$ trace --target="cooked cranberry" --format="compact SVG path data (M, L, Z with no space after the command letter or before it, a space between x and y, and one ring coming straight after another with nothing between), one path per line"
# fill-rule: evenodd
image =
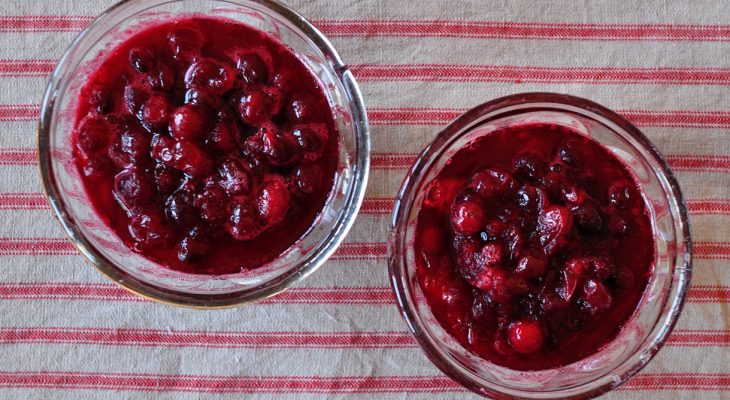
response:
M202 59L190 65L185 75L185 84L187 88L198 86L205 87L212 93L220 95L232 89L235 81L235 72L232 67L223 64L211 59Z
M507 227L505 223L498 219L494 219L487 222L480 236L483 241L492 241L496 240L500 237Z
M480 265L494 267L499 266L501 262L503 257L503 253L502 246L497 243L486 243L479 252L476 256L476 260Z
M544 248L547 255L552 253L565 243L566 238L572 229L572 214L564 207L552 205L539 214L537 232L539 236L539 242Z
M518 187L517 181L505 169L498 167L487 168L474 174L469 180L468 187L472 188L476 193L487 199L514 194Z
M140 213L134 213L130 216L128 229L131 236L137 243L140 248L149 248L152 246L168 245L175 235L174 230L164 223L164 218L160 213L147 210Z
M241 97L238 103L238 110L241 120L248 124L254 125L259 124L267 120L270 116L274 114L274 101L269 94L260 88L252 87Z
M130 83L125 87L124 92L124 103L129 113L136 115L144 103L150 96L148 91L143 88L138 84Z
M184 104L191 104L204 107L211 111L220 109L224 106L224 102L218 97L214 95L207 89L199 87L192 87L186 91L184 98Z
M154 68L157 63L157 59L153 51L149 49L145 48L133 48L129 53L129 59L131 66L141 73L147 72Z
M502 232L502 236L501 238L505 245L508 251L510 259L515 260L520 258L522 254L523 248L525 244L525 240L519 229L515 225L510 225Z
M146 74L147 81L152 89L169 92L175 88L176 78L175 68L165 63L160 63Z
M534 213L542 209L547 201L547 195L543 189L529 184L524 184L517 192L517 205L522 208Z
M435 227L431 227L423 230L420 235L423 251L428 252L426 253L436 254L445 248L445 239L441 229Z
M280 166L286 165L294 161L295 153L292 144L277 127L270 123L268 124L263 124L258 132L262 139L262 152L272 164Z
M171 192L179 186L181 180L181 176L178 172L162 163L158 163L155 168L154 174L155 180L157 187L159 193L163 194L167 194Z
M190 230L184 238L177 244L177 251L178 259L183 262L190 262L207 254L211 248L210 242L201 228L197 227Z
M184 29L177 29L169 33L167 37L170 48L176 57L181 56L200 51L203 45L203 38L201 33L196 30L182 28Z
M515 272L516 276L528 279L543 277L547 269L548 261L545 255L540 251L531 251L521 258L518 262Z
M232 153L239 149L240 135L239 127L235 123L227 122L220 122L215 124L208 136L208 142L213 148L222 153Z
M268 79L268 67L260 56L256 54L251 53L240 55L237 60L237 67L245 82L250 84L265 83Z
M113 171L113 166L109 159L103 154L100 154L95 156L84 161L82 172L87 177L94 180L100 180L102 179Z
M611 185L608 190L608 200L610 205L622 210L627 209L632 206L637 196L634 192L634 190L627 182L619 182Z
M240 161L233 159L225 159L220 165L218 169L220 177L219 185L230 195L248 194L251 190L252 184L252 178L248 168Z
M253 205L247 202L242 202L235 205L232 211L228 222L225 227L228 232L235 240L244 241L250 240L261 234L262 228L256 210Z
M541 294L539 299L542 310L548 312L558 310L567 307L570 303L566 301L558 295L550 292L546 292Z
M263 188L256 200L259 214L264 221L270 226L278 223L282 221L286 215L289 209L290 197L286 182L279 176L271 176L264 184Z
M583 230L587 232L592 232L594 233L600 231L602 227L602 219L598 204L592 200L586 200L583 204L573 207L571 211L575 219L576 224Z
M308 194L315 193L318 189L320 184L322 173L321 168L315 164L304 164L296 167L294 174L294 180L296 188L302 192Z
M113 190L113 194L118 203L127 211L138 209L148 203L154 194L154 187L146 175L135 167L131 167L120 172L114 177Z
M559 146L558 151L559 156L562 161L570 165L575 167L579 167L587 162L587 159L585 155L584 147L582 143L575 140L567 140Z
M568 260L565 264L562 270L562 286L558 289L558 293L563 300L570 301L572 298L578 285L582 282L586 273L590 266L590 261L583 257L579 257Z
M589 279L584 283L582 297L589 311L593 314L601 313L609 309L612 303L612 297L606 288L599 280Z
M561 196L563 200L566 204L579 205L586 201L587 196L585 192L581 189L574 185L568 183L564 183L560 185L560 190Z
M160 130L166 128L170 117L171 107L169 100L163 95L154 95L147 100L142 107L141 112L142 121L146 127L147 127L151 130Z
M622 267L615 271L613 279L615 280L619 288L625 290L629 290L634 286L635 280L634 275L629 268Z
M301 123L308 122L318 119L318 115L319 111L316 99L311 94L304 92L295 94L291 99L287 111L289 118L293 121Z
M106 122L102 117L92 115L86 117L80 121L77 133L77 147L85 157L87 157L106 148L109 144L110 128Z
M204 110L194 105L187 104L177 108L172 114L170 118L170 132L172 136L179 140L199 140L203 138L208 134L208 130L210 126L210 121Z
M156 160L169 166L172 166L174 155L175 140L164 134L156 134L152 137L151 144L151 154Z
M173 159L170 166L183 171L195 178L202 178L206 176L212 171L214 166L210 156L206 153L197 145L191 142L176 142L173 152Z
M534 320L528 319L514 322L509 326L507 335L509 344L516 352L523 354L532 354L539 351L544 347L546 340L546 336L541 324Z
M629 220L618 214L614 214L609 217L607 228L610 233L615 236L620 237L626 236L631 230L631 228Z
M105 86L99 86L94 88L90 91L89 96L88 102L90 107L97 112L102 114L106 114L110 112L114 109L114 98L110 88Z
M481 204L476 201L470 200L455 204L452 208L451 213L451 224L455 231L464 235L473 235L482 230L485 224L485 216Z
M168 220L173 224L181 228L191 228L199 221L199 214L193 203L193 195L186 191L178 191L167 197L165 204L165 210Z
M211 185L207 185L194 201L195 206L199 208L201 217L206 221L215 225L222 224L228 216L228 197L223 189L216 184Z
M540 157L535 154L529 153L523 153L516 158L514 163L515 171L515 175L522 180L535 181L546 175L547 169L548 169L546 163L540 159Z
M125 168L131 165L137 165L141 167L145 165L149 160L150 144L150 136L140 128L135 127L131 127L120 134L118 138L113 142L108 151L109 158L120 168Z

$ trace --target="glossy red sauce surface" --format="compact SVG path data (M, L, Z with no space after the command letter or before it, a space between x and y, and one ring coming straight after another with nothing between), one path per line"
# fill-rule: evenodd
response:
M99 215L131 249L167 267L186 272L204 274L225 274L258 267L276 258L308 231L331 191L338 160L338 141L333 115L319 80L290 50L268 34L232 21L207 18L187 18L145 28L109 52L82 89L73 139L74 157L90 201Z
M649 212L638 183L623 162L598 143L565 127L533 123L505 128L480 137L457 152L427 187L422 208L418 215L415 242L418 281L436 318L446 331L472 352L497 364L518 370L540 370L566 365L591 355L615 337L636 308L653 270L655 250Z

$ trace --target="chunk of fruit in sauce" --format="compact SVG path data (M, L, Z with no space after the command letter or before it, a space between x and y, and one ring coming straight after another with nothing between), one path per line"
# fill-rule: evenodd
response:
M307 231L323 207L333 185L339 145L332 112L320 82L291 50L266 33L229 20L193 17L157 24L135 33L108 54L102 64L93 71L81 93L73 138L75 160L91 203L101 217L131 249L169 268L191 273L226 274L261 266L279 256Z
M519 370L537 370L562 366L593 354L615 337L638 303L653 267L655 249L649 213L636 180L626 166L603 146L565 127L532 123L500 129L477 139L454 154L435 179L426 186L427 193L418 216L415 241L417 277L438 322L470 351L495 363Z

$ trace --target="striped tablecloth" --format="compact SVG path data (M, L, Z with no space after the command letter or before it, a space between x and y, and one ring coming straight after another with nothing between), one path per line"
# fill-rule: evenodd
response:
M666 156L677 175L689 204L695 248L693 281L684 312L667 345L644 371L606 398L730 398L730 23L730 2L724 0L615 2L593 1L495 1L297 0L290 3L319 26L357 73L369 111L373 137L372 177L366 200L354 228L332 260L302 284L270 300L253 306L219 311L198 311L175 308L142 300L111 284L85 263L66 240L40 192L34 147L38 106L46 80L55 63L77 32L113 1L3 0L0 4L0 399L110 399L284 398L443 399L473 397L431 365L407 333L389 292L385 260L385 235L392 199L413 156L442 126L464 110L489 99L522 91L554 91L586 97L619 111L641 128Z

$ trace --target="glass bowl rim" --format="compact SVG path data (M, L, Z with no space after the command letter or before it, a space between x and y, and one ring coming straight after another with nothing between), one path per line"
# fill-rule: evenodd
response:
M121 0L102 12L77 34L58 62L49 79L41 105L37 129L38 165L44 194L64 232L86 261L114 283L132 293L160 303L190 308L211 309L234 307L257 302L272 297L304 279L323 265L339 246L353 225L363 201L369 176L370 154L370 136L368 119L361 91L350 69L342 60L332 44L319 29L295 10L274 0L216 0L217 3L228 3L233 6L250 8L255 5L275 15L283 21L291 25L322 53L324 59L343 88L346 100L351 110L354 157L351 167L352 181L341 208L331 230L310 253L303 256L296 266L274 285L266 286L267 281L257 287L220 294L204 294L165 289L134 277L108 260L87 240L71 217L59 191L59 187L54 177L50 142L54 109L59 89L63 83L62 77L69 64L72 51L82 45L88 33L102 24L126 7L134 5L137 0ZM134 15L158 6L188 0L153 0L144 4L144 8Z
M538 395L542 398L552 398L553 394L560 396L554 398L588 398L598 396L622 384L648 364L662 347L676 324L685 302L692 271L692 250L688 212L682 192L671 168L652 142L633 124L617 113L595 102L579 97L565 94L545 92L523 92L502 97L483 103L464 112L440 131L418 155L408 171L396 197L389 227L387 252L390 283L401 315L410 331L429 360L444 373L468 389L483 396L504 397ZM464 135L479 125L481 117L514 106L526 106L510 113L501 114L496 117L513 115L541 110L570 113L569 107L577 108L614 123L641 145L661 168L652 172L666 179L668 186L666 196L671 196L678 206L672 213L676 237L673 242L683 246L678 246L671 272L666 279L670 282L665 304L649 334L635 353L610 371L595 379L572 387L543 391L529 391L497 384L486 386L454 367L455 362L444 356L437 342L419 326L423 324L415 305L411 302L412 294L401 273L407 269L405 234L407 217L415 203L415 189L422 184L429 167L444 155L447 140L456 135ZM589 387L597 380L624 366L636 354L644 355L617 379L595 387ZM432 161L428 160L435 147L441 152ZM655 330L662 323L664 329ZM561 392L571 390L570 394Z

